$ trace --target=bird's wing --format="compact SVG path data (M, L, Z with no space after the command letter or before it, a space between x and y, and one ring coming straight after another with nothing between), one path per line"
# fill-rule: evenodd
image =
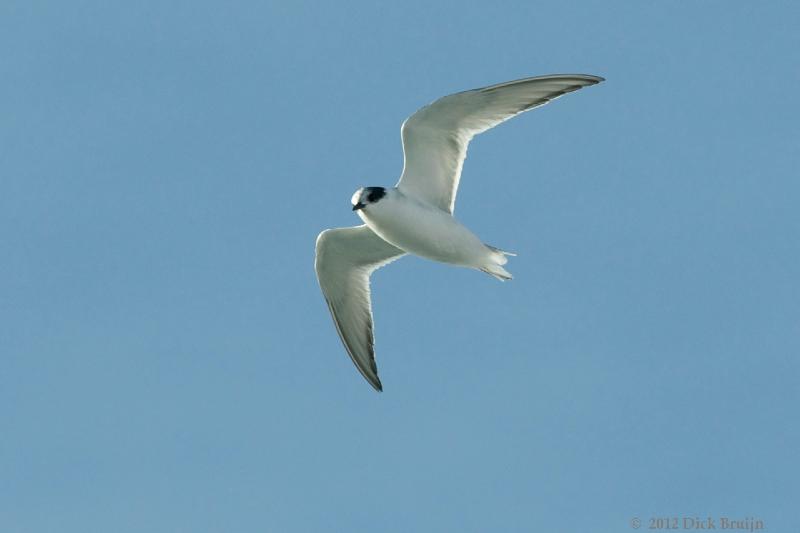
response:
M402 124L401 133L404 152L404 170L397 186L403 193L411 195L450 213L453 212L462 167L470 140L475 136L523 112L545 104L569 92L601 82L604 78L588 75L549 75L518 80L458 93L441 98L417 111Z
M317 237L315 267L319 283L331 313L338 333L350 357L360 372L376 390L381 391L382 385L379 379L374 354L374 342L369 280L373 271L401 257L405 252L384 241L365 225L360 226L325 230Z

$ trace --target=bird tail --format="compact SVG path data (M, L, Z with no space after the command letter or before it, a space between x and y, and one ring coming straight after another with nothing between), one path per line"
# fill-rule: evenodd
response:
M509 256L516 257L517 255L516 253L505 251L491 245L484 243L485 246L494 252L501 254L505 256ZM505 264L505 260L504 262L501 264Z
M506 256L516 256L516 254L502 250L491 245L485 244L486 247L492 252L490 256L490 262L479 269L499 280L504 281L513 279L513 276L509 272L504 269L502 265L506 264L508 260Z

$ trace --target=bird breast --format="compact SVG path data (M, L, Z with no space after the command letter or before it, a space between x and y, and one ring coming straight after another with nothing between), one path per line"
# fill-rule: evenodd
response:
M478 237L452 217L449 213L405 195L395 189L378 202L367 206L357 212L363 221L379 236L391 244L407 252L437 261L464 266L478 266L482 264L489 250L485 247Z

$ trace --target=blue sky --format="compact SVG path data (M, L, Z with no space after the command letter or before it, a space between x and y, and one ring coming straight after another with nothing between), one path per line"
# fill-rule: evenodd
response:
M553 3L406 2L389 5L284 2L3 2L0 7L0 377L0 530L11 532L422 531L629 532L632 517L756 517L777 533L797 527L800 306L798 68L800 8L792 1L605 1ZM348 199L362 185L394 185L402 167L398 126L415 109L444 94L527 76L563 72L591 73L608 79L477 137L465 166L456 215L485 241L520 254L506 265L516 278L505 285L480 273L408 257L376 273L373 283L379 369L386 392L378 395L358 374L340 345L313 273L314 238L324 228L357 224Z

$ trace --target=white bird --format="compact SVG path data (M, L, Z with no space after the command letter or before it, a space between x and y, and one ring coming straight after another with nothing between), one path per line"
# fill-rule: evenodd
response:
M517 80L446 96L420 109L403 123L401 132L404 155L404 170L395 188L365 187L355 192L350 201L365 225L325 230L317 237L315 267L318 279L339 335L350 357L360 372L377 391L382 390L374 355L374 342L369 280L371 272L409 253L448 264L478 269L502 280L512 279L512 275L503 268L508 253L486 244L453 217L455 198L468 145L473 137L521 113L545 104L567 93L604 81L601 77L586 75L548 75Z

